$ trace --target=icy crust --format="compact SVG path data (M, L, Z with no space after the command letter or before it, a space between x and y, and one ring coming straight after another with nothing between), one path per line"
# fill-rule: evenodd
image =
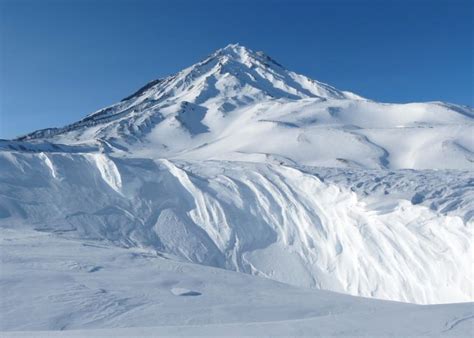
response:
M0 227L32 229L60 233L67 237L102 240L124 247L145 247L174 255L187 261L244 272L295 285L336 291L357 295L427 304L463 301L472 301L472 270L472 173L459 171L390 172L340 170L279 165L217 161L178 161L112 157L106 154L50 153L0 152ZM422 184L431 193L424 194L422 187L416 184Z

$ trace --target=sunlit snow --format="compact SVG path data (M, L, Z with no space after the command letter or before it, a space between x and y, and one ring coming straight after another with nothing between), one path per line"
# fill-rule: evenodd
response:
M433 335L472 335L473 303L473 296L473 258L474 176L474 109L441 102L397 104L378 103L291 72L270 57L238 45L228 45L202 61L174 75L153 81L127 98L66 127L41 130L14 140L0 140L0 226L1 232L0 329L12 335L31 335L39 329L54 337L54 330L71 330L67 335L246 334ZM422 306L408 303L441 305Z

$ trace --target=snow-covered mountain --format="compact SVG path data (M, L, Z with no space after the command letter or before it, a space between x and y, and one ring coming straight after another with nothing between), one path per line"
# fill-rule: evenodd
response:
M217 51L204 60L172 76L152 81L136 92L116 104L91 114L79 122L60 129L48 129L27 135L20 139L30 139L46 137L66 133L72 130L78 130L96 124L101 124L99 132L94 136L108 138L114 135L103 133L110 129L117 129L119 136L126 136L126 132L135 133L145 120L136 120L137 113L146 113L147 117L155 116L158 121L168 115L172 115L179 119L181 114L188 115L190 110L174 112L173 108L180 110L189 103L202 106L208 109L214 107L221 110L227 112L235 108L273 99L286 99L299 100L305 98L338 99L357 98L355 94L340 91L328 85L310 79L301 75L288 71L275 61L261 52L256 53L236 44L228 46ZM199 117L204 117L198 111L189 118L197 120L192 125L200 122ZM122 131L116 124L120 121L132 129ZM144 137L144 133L139 133L134 136ZM169 108L162 112L156 108Z
M291 72L265 54L237 45L229 45L200 62L172 76L153 81L120 102L98 111L66 127L40 130L14 140L0 140L0 227L7 231L31 233L46 232L60 243L101 242L106 248L119 247L140 250L174 259L260 276L297 286L336 291L353 295L426 304L473 301L473 253L472 244L474 209L474 112L472 108L439 102L399 104L378 103ZM12 297L23 289L1 275ZM21 261L21 277L36 262ZM77 293L66 290L59 297L65 303ZM121 310L106 320L118 323ZM40 322L35 328L56 328ZM20 258L12 258L11 272ZM222 274L222 280L232 280L231 275ZM105 254L100 258L108 262L111 258Z
M338 167L438 169L470 169L474 160L472 136L474 112L472 108L440 103L383 104L371 101L349 92L342 91L290 71L261 52L255 52L238 45L230 45L217 51L204 60L172 76L153 81L120 102L91 114L80 121L64 127L37 131L19 138L19 140L39 142L43 140L63 144L94 144L107 150L137 157L179 159L265 161L272 160L289 164L296 163L317 166Z

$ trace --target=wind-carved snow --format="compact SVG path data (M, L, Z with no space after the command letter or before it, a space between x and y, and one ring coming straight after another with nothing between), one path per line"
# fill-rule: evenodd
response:
M43 153L40 153L40 157L44 160L44 162L49 169L50 169L51 175L54 179L56 179L58 178L56 172L56 170L53 164L49 158L47 154Z
M106 155L102 154L88 154L87 157L90 158L94 166L99 170L101 177L111 188L120 193L120 190L122 186L122 182L120 174L114 162L109 159ZM48 166L50 166L51 161L48 161Z
M118 103L100 110L69 126L37 131L13 141L0 140L0 227L16 231L53 233L56 240L94 243L118 250L143 250L167 257L175 263L184 261L255 275L301 287L336 291L353 295L426 304L473 301L472 244L474 209L473 169L474 149L474 112L472 108L439 102L398 104L378 103L289 71L270 57L238 45L229 45L194 65L174 75L153 81ZM148 303L147 296L121 297L107 294L102 302L86 303L105 322L112 326L127 311ZM162 287L166 295L176 301L196 302L207 297L198 284L180 285L174 282ZM80 294L91 300L97 294L76 284L55 297L75 304ZM102 265L64 262L63 266L97 275L103 272ZM71 318L60 317L55 323L69 329L76 318L82 325L92 325L85 313L74 313ZM473 313L463 313L458 320L452 317L446 323L446 333L464 327ZM30 328L62 329L58 325L35 325ZM132 316L127 323L137 323Z
M216 161L194 162L178 162L166 160L116 159L105 154L96 155L92 162L89 154L51 154L47 163L41 154L11 153L2 157L2 167L24 168L23 176L13 175L16 170L6 170L0 177L8 186L2 186L0 201L9 217L0 219L2 227L25 226L34 217L29 227L48 230L57 223L57 230L72 229L68 236L92 239L101 238L125 247L145 247L170 253L189 261L263 276L294 285L324 289L364 296L421 303L443 303L472 300L472 275L466 274L472 263L472 189L466 188L472 178L469 172L423 172L423 179L410 172L397 176L382 196L372 187L368 196L358 195L328 169L309 169L276 165ZM390 183L390 179L361 171L355 173L359 182L373 182ZM453 181L434 196L428 196L425 191L436 188L445 175ZM51 163L62 176L62 181L54 180L50 173ZM459 205L450 209L443 204L445 199L455 202L457 194L460 199ZM29 186L27 181L48 182L48 188ZM412 181L419 181L422 186L409 188ZM45 163L28 167L23 163ZM68 169L73 162L76 172Z

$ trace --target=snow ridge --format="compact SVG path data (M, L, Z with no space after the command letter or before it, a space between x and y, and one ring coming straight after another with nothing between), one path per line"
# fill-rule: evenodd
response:
M472 221L468 220L472 204L461 204L450 210L442 202L459 193L469 199L473 189L465 189L462 183L471 178L469 172L455 172L453 177L458 183L449 185L449 189L430 197L430 208L421 202L422 188L435 187L449 172L424 172L424 186L412 191L409 185L413 178L410 174L395 178L399 185L403 179L406 185L385 188L389 195L382 198L376 190L365 197L338 183L338 176L327 169L308 169L278 165L216 161L194 162L124 158L118 159L104 155L51 153L47 159L41 154L9 153L0 155L2 170L0 180L9 184L0 186L0 204L3 210L0 227L24 227L45 231L66 232L68 237L105 240L119 246L147 248L171 254L188 261L263 276L294 285L330 290L363 296L420 303L440 303L472 300L472 276L465 274L471 266ZM373 182L370 172L357 179L364 182ZM45 182L46 187L29 185L32 181ZM24 171L22 176L14 174L20 170ZM56 174L51 176L51 167Z

